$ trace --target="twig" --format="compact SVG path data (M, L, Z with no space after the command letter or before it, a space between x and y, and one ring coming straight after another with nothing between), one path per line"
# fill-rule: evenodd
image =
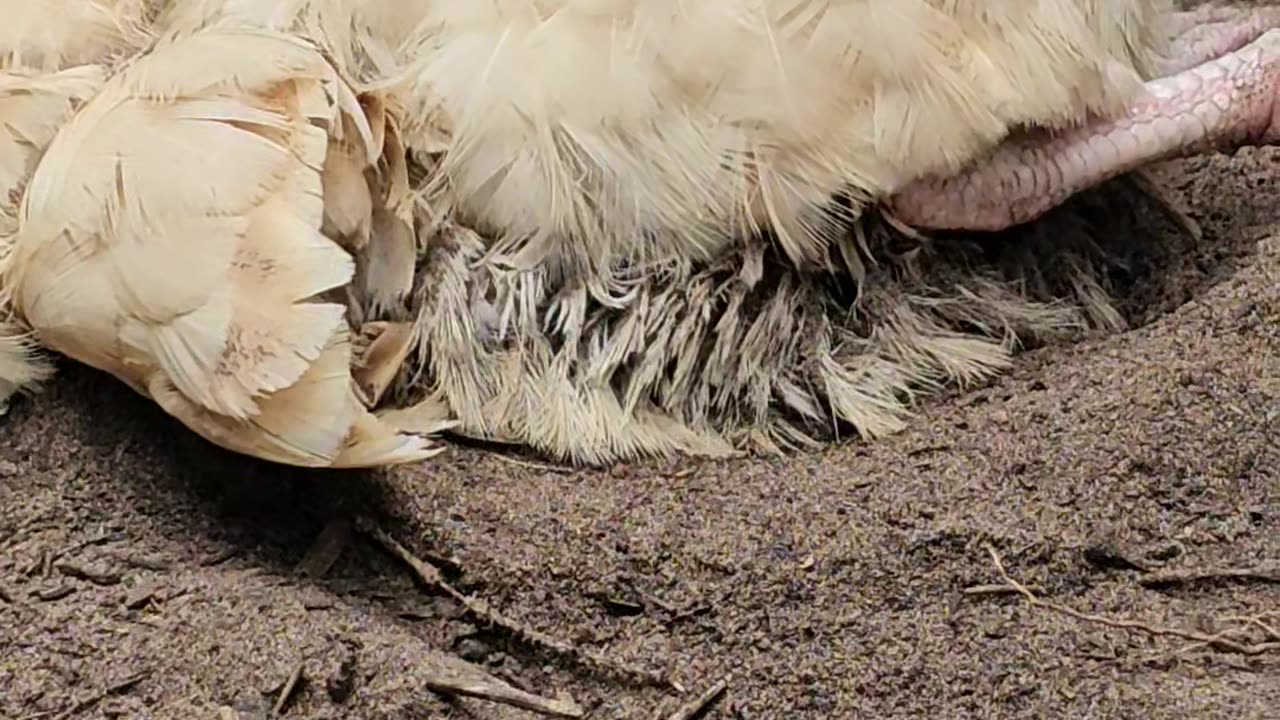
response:
M1280 613L1264 613L1260 615L1245 617L1234 617L1226 618L1226 621L1236 622L1255 627L1259 629L1271 640L1280 641L1280 630L1264 621L1271 617L1280 617Z
M297 689L302 678L304 667L304 663L299 661L290 675L281 688L272 711L273 715L277 716L281 715L285 707Z
M366 534L407 565L424 585L441 590L457 602L476 619L506 631L526 642L575 659L594 669L617 672L657 687L671 688L675 687L670 679L661 673L621 665L602 656L536 630L505 616L482 599L462 593L445 580L438 569L418 558L384 531L377 527L365 516L356 519L356 528Z
M518 689L492 676L477 670L466 677L442 673L429 675L425 681L428 688L435 691L455 695L472 697L510 706L553 717L577 719L585 716L585 711L570 698L547 699Z
M1006 584L988 584L984 585L977 585L964 588L962 592L967 596L1001 595L1004 594L1020 594L1018 589ZM1026 587L1033 592L1040 592L1043 590L1035 585Z
M59 560L53 566L63 574L72 577L89 581L97 585L106 586L119 584L123 577L120 572L110 569L87 563L78 562L70 560Z
M567 475L575 473L576 469L571 467L559 466L537 462L513 456L494 450L482 449L483 453L491 456L498 460L529 470L554 474Z
M1119 619L1081 612L1067 606L1041 599L1028 588L1009 576L997 551L989 544L984 544L1002 580L1026 599L1030 605L1062 614L1081 621L1118 629L1139 631L1154 636L1175 637L1206 645L1220 651L1235 653L1247 656L1257 656L1273 651L1280 651L1280 641L1251 644L1245 644L1229 637L1230 630L1211 635L1204 633L1160 626L1154 626L1140 621Z
M1230 579L1235 580L1248 580L1269 583L1280 583L1280 567L1261 566L1252 568L1229 568L1178 570L1146 574L1137 580L1140 585L1149 588L1191 584L1205 581Z
M729 685L730 677L727 676L708 688L703 694L683 705L670 715L666 720L691 720L698 716L727 691Z
M65 720L96 705L106 698L117 695L133 687L150 675L150 671L143 671L129 676L111 685L99 692L75 702L58 716L56 720Z

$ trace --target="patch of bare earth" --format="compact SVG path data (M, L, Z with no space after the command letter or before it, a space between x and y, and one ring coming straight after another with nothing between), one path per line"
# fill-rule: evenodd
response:
M608 473L561 472L471 449L454 449L431 465L381 474L307 473L230 456L203 443L113 379L72 366L35 401L20 401L0 423L0 718L214 718L224 705L246 719L266 717L287 679L302 669L281 710L294 718L519 718L526 711L431 692L428 681L462 658L534 694L569 693L594 718L658 719L727 674L730 690L706 710L709 718L1280 718L1280 284L1280 153L1270 149L1166 165L1157 173L1174 198L1204 229L1204 242L1158 270L1161 297L1143 300L1149 323L1129 332L1031 351L1006 378L927 403L907 433L777 460L623 467ZM406 567L362 535L336 536L337 554L309 556L326 525L364 513L419 555L448 556L447 578L523 624L624 663L671 675L688 693L650 687L539 648L464 614L456 600L416 586ZM1246 569L1245 577L1152 583L1161 572L1217 573ZM1011 592L992 555L1041 602Z

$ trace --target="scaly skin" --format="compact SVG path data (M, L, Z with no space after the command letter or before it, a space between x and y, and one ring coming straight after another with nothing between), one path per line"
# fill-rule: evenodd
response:
M1267 31L1280 26L1280 5L1247 10L1210 7L1176 14L1171 24L1174 31L1170 58L1161 66L1162 76L1172 76L1241 49L1261 36Z
M954 176L921 178L892 196L886 207L899 220L915 228L996 231L1034 220L1077 193L1119 175L1162 160L1213 150L1280 143L1280 29L1265 30L1258 18L1274 23L1276 18L1266 15L1216 28L1209 27L1182 47L1191 55L1215 52L1247 40L1250 34L1261 36L1218 58L1201 64L1187 62L1195 57L1181 56L1191 68L1147 84L1145 92L1120 117L1095 119L1077 129L1052 135L1044 131L1008 140L971 169Z

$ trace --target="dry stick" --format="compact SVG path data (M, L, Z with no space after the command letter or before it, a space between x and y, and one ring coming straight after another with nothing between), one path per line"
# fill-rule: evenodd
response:
M71 706L57 716L57 720L64 720L93 707L106 698L125 692L151 675L149 671L143 671L129 676L122 680L112 684L103 690L85 698L74 702Z
M522 458L515 457L493 450L483 449L483 453L491 456L500 461L515 465L532 471L564 475L572 474L577 471L571 467L559 466L527 460Z
M1259 629L1271 640L1280 641L1280 630L1266 622L1264 619L1275 616L1280 615L1276 613L1264 613L1260 615L1247 617L1235 616L1224 619L1230 622L1235 622L1253 626Z
M429 689L439 692L472 697L519 708L545 715L564 718L581 718L586 714L571 698L547 699L518 689L472 666L464 676L445 673L433 673L424 680ZM440 588L473 613L480 615L479 611L471 606L475 602L446 583L437 569L420 560L386 533L372 524L366 517L356 518L357 529L371 536L386 549L407 564L418 578L427 585Z
M727 691L730 679L729 677L725 677L710 687L701 695L682 706L669 716L667 720L691 720L707 708Z
M962 593L967 596L1001 595L1008 594L1020 594L1018 589L1002 583L1003 584L987 584L970 586L963 589ZM1041 587L1032 585L1034 586L1027 586L1030 591L1037 592L1041 591Z
M447 582L436 568L418 558L384 531L377 527L365 516L356 519L357 528L371 537L387 550L409 566L416 576L427 586L440 589L456 601L474 617L486 623L503 629L525 642L577 659L593 669L618 672L657 687L679 689L664 674L620 665L602 656L538 631L503 615L482 599L462 593Z
M1140 631L1153 636L1175 637L1206 645L1220 651L1235 653L1247 656L1256 656L1273 651L1280 651L1280 642L1266 642L1255 644L1244 644L1232 639L1228 635L1231 631L1210 635L1205 633L1152 625L1135 620L1121 620L1099 615L1083 613L1067 606L1041 599L1029 589L1009 576L997 551L989 544L984 544L1002 580L1024 597L1029 604L1068 616L1081 621L1118 629Z
M281 688L276 702L273 708L273 715L277 716L281 715L285 707L296 690L302 678L304 667L304 663L299 661Z
M1197 569L1151 573L1138 578L1138 583L1145 587L1155 587L1190 584L1203 581L1225 579L1250 580L1271 583L1280 583L1280 567L1264 567L1244 568Z
M427 678L426 686L433 691L462 696L467 696L511 706L548 716L575 719L585 717L585 711L570 698L556 699L547 699L522 691L485 674L478 673L473 677L453 677L443 674L433 675Z

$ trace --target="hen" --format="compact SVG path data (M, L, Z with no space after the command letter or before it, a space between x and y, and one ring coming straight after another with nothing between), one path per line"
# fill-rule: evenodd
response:
M155 6L116 2L120 42L140 50L129 62L103 61L104 87L65 94L44 128L63 123L77 101L93 96L38 159L46 140L29 143L9 176L18 187L34 165L4 277L17 314L43 345L114 373L216 443L275 461L316 465L383 464L427 456L427 441L395 431L456 433L526 445L579 464L678 452L716 455L810 444L846 429L874 438L902 427L914 396L941 383L984 378L1005 368L1019 337L1078 323L1082 315L987 275L921 275L927 248L895 256L888 228L998 229L1034 219L1083 188L1160 158L1216 147L1275 142L1279 39L1276 8L1175 14L1162 0L998 0L718 0L699 3L623 0L172 0ZM0 351L0 388L34 384L42 371L20 361L29 341L10 332L10 352ZM1082 270L1071 278L1082 301L1101 296ZM369 414L385 395L399 410ZM94 41L77 40L65 46L89 53ZM139 26L160 41L132 41Z

